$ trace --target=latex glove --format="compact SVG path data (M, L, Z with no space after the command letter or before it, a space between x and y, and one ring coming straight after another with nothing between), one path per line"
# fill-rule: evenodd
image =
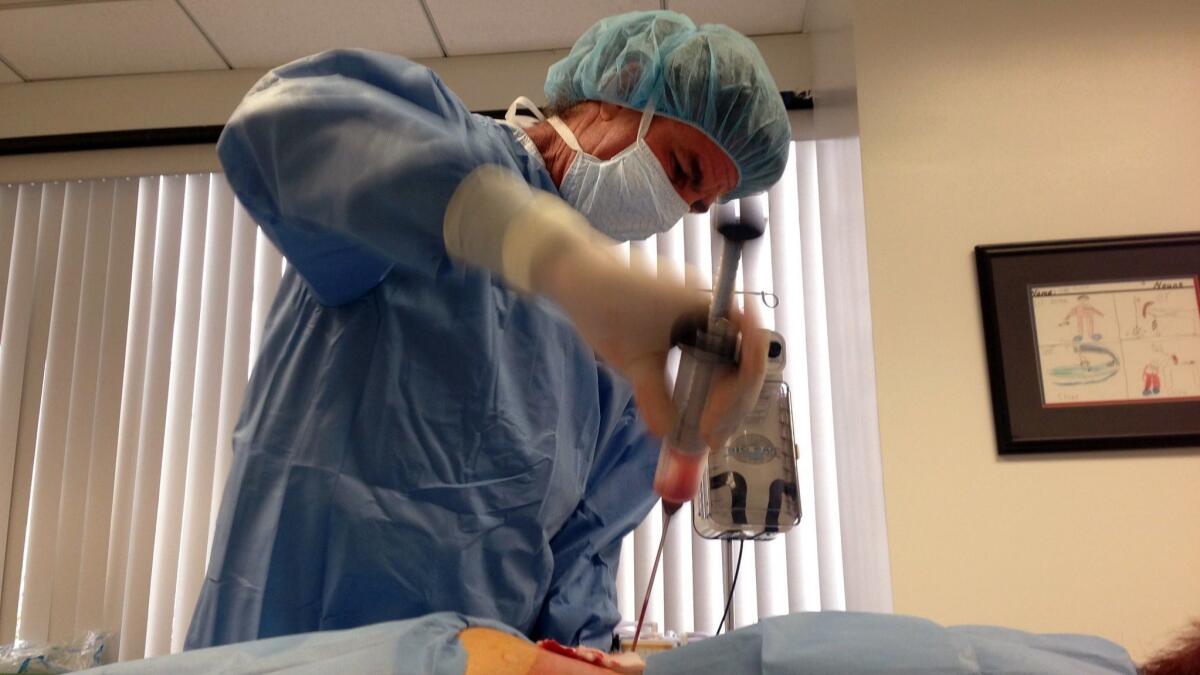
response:
M666 377L667 354L674 343L706 322L711 297L638 270L630 270L608 253L580 245L561 248L542 258L532 274L533 288L559 303L597 354L631 381L638 406L651 432L661 437L670 433L676 416ZM769 334L761 329L756 315L734 312L730 319L743 335L740 365L716 373L701 419L700 432L710 448L720 448L757 401L766 371Z

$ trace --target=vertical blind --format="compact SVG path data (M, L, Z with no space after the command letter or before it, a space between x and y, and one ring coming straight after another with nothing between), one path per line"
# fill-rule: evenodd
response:
M202 579L216 512L230 459L230 439L252 358L283 268L280 254L257 232L220 174L0 186L0 278L5 282L0 330L0 545L4 561L0 602L0 641L68 642L89 630L119 631L122 660L179 650Z
M0 502L0 642L68 643L90 630L118 631L120 660L180 651L206 566L215 519L230 461L232 430L266 317L285 263L240 206L221 173L0 186ZM724 208L760 209L768 216L767 234L746 248L739 283L743 305L787 338L789 358L784 377L791 387L803 514L801 524L784 537L746 544L734 601L735 627L793 611L845 608L828 355L814 143L796 142L784 178L767 193ZM680 633L715 631L724 605L721 544L696 536L686 510L671 524L661 573L651 592L647 621ZM688 215L672 231L621 247L632 265L652 266L660 276L707 288L721 251L708 214ZM624 542L618 574L618 602L623 619L633 620L643 597L662 524L658 507Z

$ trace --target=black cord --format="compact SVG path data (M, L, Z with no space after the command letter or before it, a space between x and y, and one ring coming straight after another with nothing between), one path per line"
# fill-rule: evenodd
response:
M740 567L745 540L744 539L739 541L739 550L733 578L725 607L723 611L722 618L716 631L714 636L719 636L729 612L737 581L740 571Z

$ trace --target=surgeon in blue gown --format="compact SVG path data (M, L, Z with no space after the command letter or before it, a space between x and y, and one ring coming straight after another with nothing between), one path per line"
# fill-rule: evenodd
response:
M698 26L675 12L644 12L601 20L549 74L545 93L556 115L498 121L471 114L430 70L401 58L352 50L330 51L277 68L256 84L233 114L218 143L219 158L240 201L291 263L272 308L233 441L234 459L215 529L209 566L186 642L192 648L326 629L340 629L446 611L502 622L530 637L605 646L618 616L614 588L620 541L648 513L659 438L673 419L662 368L671 343L707 304L703 296L618 264L603 243L665 231L687 212L766 189L783 173L790 131L778 91L753 43L723 26ZM708 402L702 430L713 444L728 434L760 386L766 346L740 317L745 332L742 364L722 376Z

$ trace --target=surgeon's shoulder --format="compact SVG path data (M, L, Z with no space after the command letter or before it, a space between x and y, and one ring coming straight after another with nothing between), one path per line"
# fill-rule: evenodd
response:
M335 48L300 58L273 69L268 73L280 77L338 75L363 80L374 79L385 73L415 72L428 71L428 68L400 56L359 48Z
M462 102L430 68L397 55L357 48L338 48L311 55L273 69L254 87L253 92L285 80L335 76L358 86L371 87L405 99L427 111L447 118L465 120L471 115Z

